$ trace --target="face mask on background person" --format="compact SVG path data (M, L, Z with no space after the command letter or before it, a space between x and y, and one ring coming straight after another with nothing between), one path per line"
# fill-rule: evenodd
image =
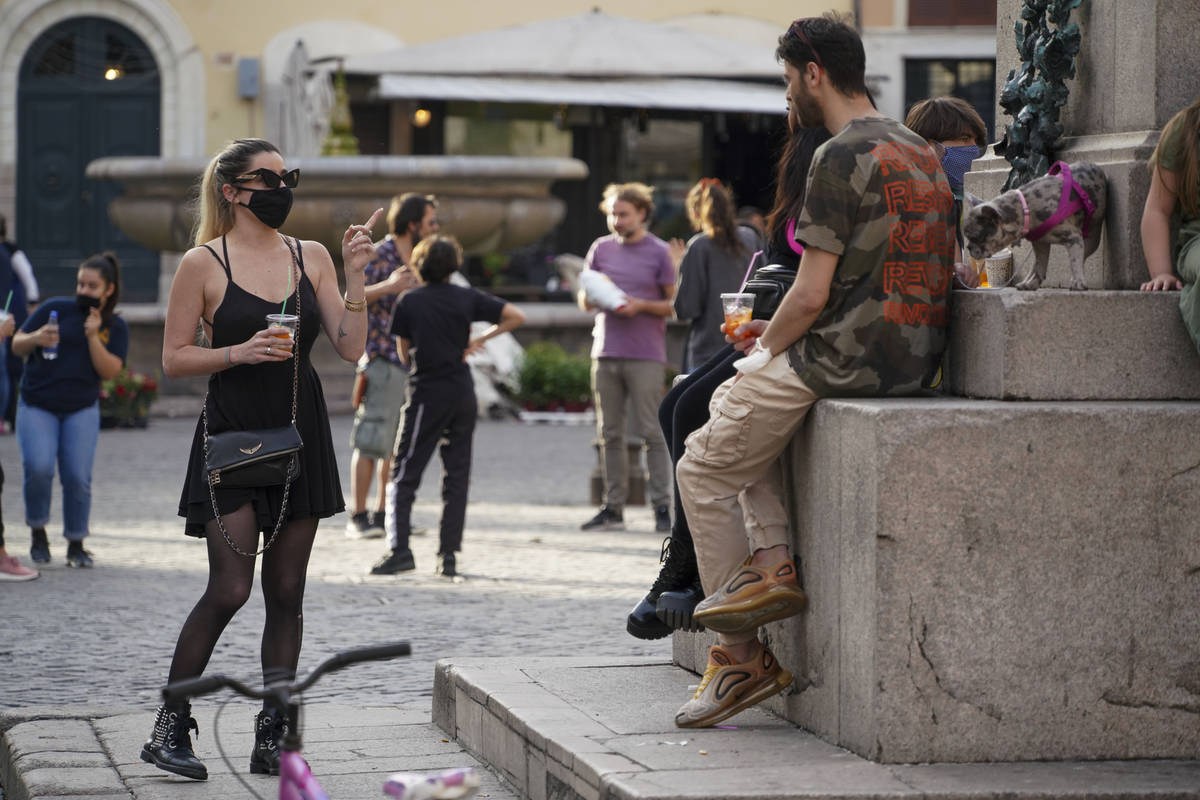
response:
M946 151L941 163L946 174L952 191L956 197L961 197L963 189L963 179L965 174L970 168L971 162L980 155L980 148L976 145L970 145L945 147Z
M78 308L86 314L91 308L99 308L102 303L102 299L88 295L76 293L75 297L75 302Z
M248 203L237 203L247 208L264 224L272 228L278 229L285 222L293 202L293 193L291 188L284 186L273 189L244 189L252 194Z

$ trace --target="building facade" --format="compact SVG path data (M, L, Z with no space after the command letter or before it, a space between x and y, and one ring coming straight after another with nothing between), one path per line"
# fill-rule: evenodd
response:
M289 97L286 84L297 41L303 41L308 57L319 62L587 12L593 3L534 0L492 5L466 0L445 0L435 6L383 4L369 0L342 0L333 12L324 0L43 0L0 0L0 212L7 218L9 231L31 254L47 293L69 292L80 259L99 249L115 248L129 268L128 301L156 301L160 261L178 256L143 250L127 240L107 221L106 202L119 188L88 180L82 172L89 160L110 155L156 155L166 158L204 157L235 136L286 136ZM665 0L649 5L631 0L616 0L603 8L607 14L649 21L671 21L773 47L764 29L782 32L795 16L831 10L856 15L868 44L868 70L882 110L900 118L913 95L971 92L981 81L978 62L994 63L994 38L984 17L995 18L995 3L963 0L812 0L783 4L767 0L718 0L699 9L692 0ZM715 115L704 125L691 118L646 120L636 113L622 125L636 163L629 174L692 176L706 163L718 172L748 168L721 160L729 131L748 136L737 117ZM437 143L420 142L433 134L412 130L406 108L394 120L366 119L361 124L389 130L386 152L466 152L497 147L484 122L489 112L462 102L446 109L449 124L437 129ZM553 151L577 154L587 150L564 140L561 125L510 126L492 118L515 152ZM674 134L699 137L700 160L684 164L671 141Z

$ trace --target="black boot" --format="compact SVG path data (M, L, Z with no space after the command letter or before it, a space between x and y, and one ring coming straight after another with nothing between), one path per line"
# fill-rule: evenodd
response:
M639 602L627 617L627 631L633 636L643 639L657 639L667 636L676 628L691 629L690 609L686 609L687 624L674 624L677 616L673 614L668 622L657 613L662 594L685 592L700 582L694 551L689 543L681 542L670 536L664 542L660 558L662 567L648 594ZM691 607L703 599L703 594L699 593Z
M280 751L280 743L288 731L289 723L287 715L274 709L265 709L257 714L255 722L255 742L250 761L250 773L257 774L279 775Z
M140 756L142 760L164 770L197 780L207 780L207 768L194 754L188 730L196 730L198 736L198 725L190 713L190 705L186 703L178 706L159 706L152 735L142 748Z

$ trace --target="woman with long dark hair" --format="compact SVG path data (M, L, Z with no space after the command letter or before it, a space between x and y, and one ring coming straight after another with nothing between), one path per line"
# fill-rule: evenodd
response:
M660 572L647 595L636 605L627 618L627 631L637 638L656 639L668 635L675 629L693 629L692 611L704 595L700 583L692 537L676 485L675 494L675 512L671 535L664 544ZM831 136L825 128L800 128L794 114L789 116L790 133L777 167L775 202L767 221L768 247L764 263L797 269L803 248L794 239L795 222L804 203L807 174L816 149ZM706 423L709 417L709 402L715 389L734 374L733 362L742 356L730 343L725 345L668 392L659 408L659 420L674 465L682 456L686 437Z
M682 372L689 372L725 346L724 336L720 328L723 312L720 294L738 291L746 272L749 258L758 248L758 238L754 231L737 223L733 198L727 188L714 178L702 178L687 194L685 206L691 225L699 232L688 241L679 269L677 292L673 302L676 319L692 322L683 353Z
M379 208L365 225L350 225L341 242L347 290L341 295L334 265L323 244L283 236L277 229L286 221L300 172L287 169L278 148L261 138L233 141L210 162L203 175L196 246L184 255L171 287L164 330L163 367L169 377L210 376L205 404L193 440L178 513L185 518L185 534L206 539L209 568L209 583L179 633L168 678L172 682L201 675L222 632L251 594L257 554L263 554L261 577L266 616L260 652L264 683L290 680L295 674L302 641L302 609L307 565L319 520L345 510L322 387L310 359L311 350L322 328L341 359L354 363L363 352L366 336L364 269L375 253L369 232L383 210ZM292 421L303 442L297 475L280 484L227 487L209 481L206 455L210 437L229 431L265 431L287 427ZM141 760L193 779L206 779L208 771L192 750L189 730L197 727L187 703L159 708L152 734L141 750ZM278 774L280 740L287 728L287 710L266 703L255 720L250 772ZM292 334L267 326L267 314L297 314ZM195 343L196 326L202 326L211 347Z
M31 559L36 563L48 563L51 558L46 529L50 516L51 495L56 459L62 488L63 535L68 541L67 566L85 568L93 566L92 554L82 546L89 533L92 470L100 427L99 394L101 381L116 376L123 367L129 344L128 326L114 311L120 296L120 266L114 254L106 253L90 257L78 267L75 297L52 297L40 305L25 321L11 343L13 353L26 359L19 396L16 425L24 472L23 485L27 524L31 527Z

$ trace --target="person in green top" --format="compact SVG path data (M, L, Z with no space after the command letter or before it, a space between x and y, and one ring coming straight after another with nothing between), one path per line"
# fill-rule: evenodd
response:
M747 355L733 364L738 373L714 390L709 421L688 437L676 473L682 504L691 529L705 599L697 605L692 619L719 633L698 689L675 715L679 727L707 727L787 688L793 679L756 635L760 625L802 612L806 602L789 548L788 519L770 467L797 433L809 409L821 397L873 397L912 394L930 385L946 342L949 292L956 247L952 214L954 198L936 152L922 137L876 111L866 90L864 45L853 26L833 15L796 20L780 39L776 55L784 65L788 103L803 127L824 127L833 135L815 153L794 238L804 245L797 276L769 323L759 320L740 325L729 340Z
M1166 125L1150 161L1152 172L1151 188L1146 200L1141 225L1143 249L1150 277L1141 287L1142 291L1182 290L1180 305L1185 325L1200 349L1200 294L1196 291L1200 277L1200 97L1191 104L1175 115ZM1178 212L1179 230L1175 243L1171 242L1170 232L1172 216Z

